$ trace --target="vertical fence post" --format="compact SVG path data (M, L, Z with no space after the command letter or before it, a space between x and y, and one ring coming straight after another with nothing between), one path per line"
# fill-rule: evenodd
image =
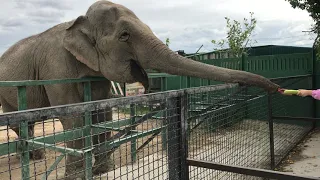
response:
M243 52L241 58L240 70L245 71L246 70L245 65L245 58L246 56Z
M162 149L166 151L167 149L167 122L166 118L163 117L165 116L164 112L160 112L159 115L161 117L162 121L162 128L161 137L162 145ZM161 77L161 92L165 91L167 90L166 83L166 77Z
M316 72L317 74L316 66L316 62L317 58L316 53L317 53L315 49L313 47L312 52L312 60L311 64L312 72L312 85L311 89L316 89L316 85L318 84L316 82L317 78L316 80L317 75ZM317 117L317 100L313 99L312 100L312 117L315 118ZM313 124L313 128L316 128L317 124L316 120L314 120Z
M168 151L167 149L168 160L169 180L188 179L188 167L186 161L187 155L186 132L186 128L185 119L185 115L186 107L185 105L186 101L184 97L175 98L167 99L166 105L167 109L166 116L168 127Z
M178 119L180 122L181 143L181 165L182 179L188 180L189 178L189 166L187 165L188 151L188 140L187 142L188 136L188 121L187 123L188 115L188 99L186 91L180 98L178 101L178 106L177 106L180 111L178 118Z
M22 179L25 180L30 178L29 173L29 159L30 161L29 153L29 149L28 145L26 141L28 140L28 121L24 120L20 122L20 129L21 147L21 151L22 149L21 156L21 160L20 158L21 166L21 171ZM27 108L26 86L18 86L18 110L26 110Z
M270 157L271 169L274 170L275 168L275 163L274 146L274 133L273 129L274 130L273 126L272 103L271 94L268 93L267 98L268 115L269 127L269 135L270 151Z
M84 123L85 127L83 131L83 133L85 137L85 147L86 149L90 149L92 145L92 136L91 132L92 120L91 112L85 112L85 116ZM91 150L87 150L85 153L85 169L86 179L90 180L91 178L92 180L92 152ZM84 101L86 102L91 101L91 83L90 81L84 83Z
M185 88L190 88L191 86L191 77L187 76L186 77L186 85L187 87Z
M245 87L244 94L245 103L244 107L245 111L244 118L248 118L248 104L247 102L248 98L247 100L248 94L248 87ZM240 70L244 71L248 70L247 69L246 63L247 64L246 58L246 54L244 53L242 53L241 60L241 66Z
M123 83L123 89L124 95L122 96L126 97L126 92L127 88L126 87L126 83Z
M136 143L136 139L133 139L131 142L131 161L134 162L136 161L136 154L137 156L136 147L137 147ZM131 124L132 126L135 122L136 108L136 106L134 104L130 104L130 112Z

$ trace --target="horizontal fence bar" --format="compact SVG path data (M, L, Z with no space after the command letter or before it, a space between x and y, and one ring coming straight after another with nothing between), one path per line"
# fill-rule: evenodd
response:
M170 77L180 77L178 75L174 75L165 73L148 73L148 78L150 79L155 78Z
M2 156L7 155L12 153L16 153L20 142L17 139L16 141L1 143L0 144L0 156Z
M102 81L107 80L106 78L102 77L89 77L87 78L83 78L75 79L77 78L71 79L61 79L43 80L33 80L15 81L0 81L0 87L8 87L25 86L33 86L46 85L59 84L74 83L78 83L96 81Z
M82 128L78 128L76 129L66 130L62 132L56 132L56 133L44 136L36 137L28 141L32 141L34 142L43 144L44 142L47 144L52 144L69 141L83 137L83 130ZM120 127L130 125L130 119L121 119L121 120L106 122L99 123L95 124L92 125L92 132L93 134L97 134L105 132L107 128L107 130L112 130L116 131L121 130ZM15 141L8 142L6 143L0 144L0 156L5 155L12 153L16 153L17 152L17 148L19 145L19 140L15 140ZM135 133L135 131L131 129L131 132Z
M286 173L268 170L262 169L252 168L239 166L233 165L228 165L212 162L197 160L187 158L187 164L190 166L200 167L204 168L217 170L224 171L241 174L259 177L284 180L320 180L320 178L305 176L299 176L295 174L293 175Z
M313 75L311 74L307 74L303 75L300 75L292 76L278 77L274 78L270 78L270 80L286 79L298 78L309 77Z
M65 142L80 138L82 137L83 133L83 129L76 129L72 130L67 130L50 135L36 137L28 141L30 141L37 142L41 144L42 144L45 142L47 144L52 144L61 142ZM12 153L16 153L17 151L17 147L19 147L20 140L16 140L14 141L0 144L0 156L5 155Z
M163 128L156 128L142 132L132 133L131 134L120 139L121 138L110 141L107 141L102 143L98 145L98 149L93 151L95 152L95 153L100 150L100 151L103 150L109 151L117 148L122 144L132 141L132 139L136 139L144 137L150 135L159 133L162 129Z
M102 129L102 131L106 131L104 130L111 131L119 131L123 129L120 128L112 127L101 125L96 125L95 124L91 125L92 128L96 128L98 130ZM95 131L94 129L93 131Z
M57 152L66 153L72 155L79 156L85 152L81 150L76 150L68 148L55 145L55 143L69 141L83 137L83 129L77 129L75 130L68 130L64 132L60 132L53 135L51 135L43 137L37 137L31 140L27 140L28 143L30 147L39 148L45 148L57 151ZM133 130L131 131L131 135L128 136L121 139L116 139L112 142L106 142L106 144L110 143L110 146L117 147L124 143L128 142L133 139L137 139L154 133L158 133L162 128L162 127L158 128L155 128L151 130L147 131L140 132ZM18 141L12 141L14 142L3 143L5 144L0 144L0 156L18 152L17 151L17 147L19 147L20 142ZM98 134L104 132L105 132L105 130L100 128L104 127L104 125L100 124L98 125L102 127L94 130L93 129L93 134Z
M118 128L123 127L129 125L130 125L131 120L129 119L131 118L124 118L126 119L121 119L113 121L98 123L91 125L94 127L98 127L99 125L99 128L116 129L120 129Z
M41 80L33 80L13 81L0 81L0 87L8 87L27 86L34 86L47 85L58 84L77 83L89 82L98 81L102 81L109 80L103 77L87 77L85 78L77 78L65 79L61 79ZM148 78L150 79L154 78L169 77L177 77L177 75L173 75L165 73L148 73Z
M298 117L282 116L272 116L272 119L283 120L294 120L305 121L309 122L320 121L320 118L316 118L302 117Z
M28 144L30 147L39 148L43 148L48 149L59 152L66 154L77 156L81 157L86 151L92 150L93 149L83 150L77 150L65 147L59 146L55 145L57 144L52 144L40 142L32 140L27 140Z
M41 80L34 80L14 81L0 81L0 87L8 87L27 86L33 86L48 85L57 84L76 83L88 82L97 81L102 81L107 80L106 78L102 77L89 77L87 78L79 78L65 79L61 79ZM148 77L149 79L167 77L178 77L180 76L164 73L148 73ZM270 78L270 80L283 79L297 78L306 77L312 76L312 74L308 74L304 75L290 76L282 77Z
M222 84L220 85L216 85L192 88L180 90L175 90L157 93L153 93L136 96L118 98L101 100L95 101L72 104L62 105L58 106L33 109L19 111L9 112L4 113L0 115L0 126L6 126L12 124L17 124L21 122L19 121L25 120L29 122L36 122L42 119L52 119L56 118L60 116L65 116L73 114L76 116L89 111L94 111L98 109L104 109L108 107L113 107L119 105L124 105L128 104L144 102L161 100L167 98L172 98L180 96L184 94L202 93L205 92L222 90L228 88L233 88L239 86L236 84Z

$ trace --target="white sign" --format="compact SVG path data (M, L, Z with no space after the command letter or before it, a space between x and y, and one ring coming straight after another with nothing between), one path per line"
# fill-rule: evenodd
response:
M144 94L144 87L141 83L137 82L138 83L126 84L126 96L132 96Z

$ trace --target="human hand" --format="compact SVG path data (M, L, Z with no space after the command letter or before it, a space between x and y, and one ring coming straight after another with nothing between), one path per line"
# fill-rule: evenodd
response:
M296 95L298 92L298 90L294 90L282 89L277 90L282 94L288 96Z
M297 95L302 97L311 96L312 94L312 90L299 89L298 92L298 94Z

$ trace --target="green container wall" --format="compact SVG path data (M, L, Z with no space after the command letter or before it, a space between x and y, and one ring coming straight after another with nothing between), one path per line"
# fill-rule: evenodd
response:
M285 54L278 55L256 56L250 56L245 59L245 66L244 70L250 72L261 75L265 77L270 78L284 77L305 75L312 74L312 53L307 53ZM275 115L282 116L305 117L313 117L313 109L312 98L306 98L296 97L284 98L281 102L282 95L277 94L272 97L274 101L273 112L275 112ZM282 88L291 89L303 89L301 88L310 89L313 87L312 82L312 77L304 77L302 78L298 78L286 79L286 80L277 82ZM249 109L253 108L254 104L249 104ZM291 122L296 124L298 122Z
M239 58L216 59L208 60L202 60L201 62L221 67L238 70L242 70L250 72L264 76L268 78L284 77L301 75L312 74L312 53L297 53L295 54L267 55L265 56L255 56ZM219 82L212 81L208 80L204 80L200 78L186 77L177 76L175 77L166 77L166 90L172 90L191 87L196 87L210 85L219 84Z
M268 45L266 46L259 46L251 47L248 51L248 56L257 56L272 55L287 54L306 53L310 53L312 50L312 48L308 47L302 47L286 46ZM229 55L227 54L223 55L226 57L220 57L220 54L216 51L211 51L213 52L202 53L198 55L191 57L191 59L198 60L216 59L220 59L229 57Z
M250 72L264 76L269 78L284 77L301 75L312 74L312 52L308 53L285 54L277 55L255 56L250 56L245 59L245 66L244 70Z
M248 55L251 56L255 56L270 55L287 54L304 53L308 53L312 51L312 48L306 47L301 47L287 46L283 46L269 45L267 46L261 46L253 47L249 50Z
M187 77L177 76L175 77L168 77L166 78L167 82L167 89L165 90L172 90L185 88L194 87L204 86L211 85L219 84L219 82L217 82L205 79L191 77ZM205 60L201 61L201 62L217 66L221 67L225 67L227 68L241 70L241 59L233 58L229 58L227 59L221 59L209 60Z

